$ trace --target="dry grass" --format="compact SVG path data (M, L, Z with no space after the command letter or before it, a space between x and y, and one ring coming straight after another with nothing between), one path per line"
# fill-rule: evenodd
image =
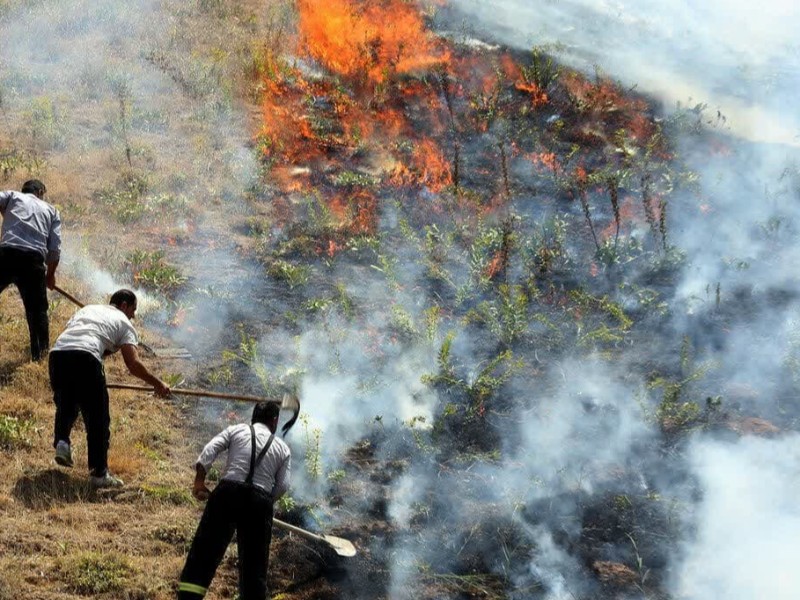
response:
M127 484L122 492L97 493L88 488L84 433L79 421L73 436L75 469L58 468L52 460L51 433L54 414L46 364L27 363L27 347L4 343L0 352L0 363L11 366L6 385L0 387L0 413L33 422L30 446L3 451L0 466L0 546L7 550L0 554L0 598L47 598L63 600L82 597L170 599L197 521L199 506L190 498L191 466L196 448L186 445L186 423L176 406L145 395L115 391L111 393L112 438L109 458L110 468L121 475ZM0 310L5 317L0 333L6 341L9 324L22 316L22 306L14 293L0 295ZM51 322L54 333L61 330L71 311L64 304L55 311ZM126 372L118 356L106 360L108 376L122 379Z
M248 142L248 121L258 113L252 106L229 108L253 99L253 91L240 74L251 70L263 48L258 32L262 28L270 44L281 41L276 23L287 10L288 3L249 0L218 4L225 11L203 9L208 4L168 0L161 5L174 19L173 38L160 40L161 63L145 60L139 39L115 40L115 61L101 73L87 67L76 83L50 85L38 92L64 116L56 133L64 139L31 137L31 104L4 93L0 150L32 153L41 162L17 169L0 182L0 189L15 188L33 175L47 182L49 199L60 206L73 258L82 252L107 271L132 249L175 251L164 240L184 236L205 221L208 227L223 226L236 217L222 199L241 194L240 152ZM86 598L167 600L174 597L176 583L202 508L189 495L195 453L205 440L193 434L192 421L179 405L132 392L112 391L110 469L126 481L123 491L97 493L88 488L85 437L80 418L73 433L75 468L65 469L55 466L51 441L54 413L46 365L28 362L28 331L18 293L13 287L0 295L0 417L26 423L25 438L0 451L0 599L64 600ZM96 193L115 187L129 171L144 174L152 194L183 193L191 203L178 218L145 218L124 228L114 221ZM129 137L132 170L119 137L119 106L107 79L120 73L148 83L131 94ZM209 600L236 597L235 563L226 558L208 596ZM87 302L101 301L90 284L62 266L59 284ZM76 307L51 292L51 339L55 339ZM53 54L68 53L72 44L93 39L90 29L48 41ZM118 355L105 360L108 380L131 380ZM246 115L232 128L225 125L228 114ZM157 374L168 368L142 357ZM217 73L204 79L196 73Z

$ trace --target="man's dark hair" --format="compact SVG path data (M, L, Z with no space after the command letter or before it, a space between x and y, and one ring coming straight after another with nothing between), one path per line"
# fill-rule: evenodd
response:
M280 404L276 402L259 402L254 406L252 417L252 423L258 423L267 424L279 416L280 412Z
M127 303L130 306L135 306L137 302L136 294L132 291L127 289L120 289L111 296L109 303L119 308L123 303Z
M22 187L21 190L22 193L33 194L39 197L43 196L46 192L46 187L43 182L37 179L33 179L25 182Z

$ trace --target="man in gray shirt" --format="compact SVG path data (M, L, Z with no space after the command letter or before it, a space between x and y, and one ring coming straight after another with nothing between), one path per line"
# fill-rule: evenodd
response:
M212 439L205 447L197 460L193 494L199 500L208 501L187 557L178 588L178 600L199 600L204 597L235 530L239 553L239 599L244 600L266 600L268 596L267 575L268 558L273 516L273 503L287 491L290 473L290 450L286 443L275 436L280 410L279 403L261 402L254 407L251 424L242 423L228 427ZM210 494L205 482L207 472L218 455L227 449L227 462L219 483Z
M61 236L61 220L57 209L43 200L46 190L45 185L40 180L28 180L22 187L21 192L11 191L0 192L0 214L4 215L0 235L0 293L12 283L17 286L24 305L30 336L31 357L35 362L45 357L49 346L49 326L47 312L48 305L46 288L53 289L56 285L55 274L60 258Z

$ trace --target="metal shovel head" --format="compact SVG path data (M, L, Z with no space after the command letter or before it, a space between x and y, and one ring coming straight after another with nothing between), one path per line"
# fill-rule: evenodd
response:
M170 348L154 348L140 341L139 344L143 351L155 357L167 359L192 359L192 356L188 350L188 349L180 347Z
M185 348L176 347L174 348L152 348L154 355L159 358L170 359L192 359L191 353Z
M338 556L345 557L352 557L356 555L356 548L351 542L345 539L328 535L321 535L320 537L333 549Z

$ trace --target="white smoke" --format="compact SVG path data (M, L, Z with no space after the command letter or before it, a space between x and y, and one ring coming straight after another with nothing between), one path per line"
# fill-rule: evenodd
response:
M795 100L800 89L800 53L796 36L800 26L800 9L795 1L771 0L757 5L742 1L682 2L565 0L554 2L452 0L472 32L521 49L543 46L570 65L591 74L596 69L661 103L661 113L669 116L679 103L684 107L706 104L698 119L715 134L711 136L687 136L679 142L679 154L700 177L698 190L670 198L668 241L687 253L683 278L668 304L675 332L689 336L695 347L694 370L706 364L710 388L724 391L723 406L729 403L747 415L777 417L785 412L786 367L796 353L792 339L799 312L797 279L785 268L797 261L800 186L797 181L800 135L800 115ZM800 584L792 565L792 541L797 535L797 436L772 441L746 439L730 444L708 441L700 433L689 455L703 495L699 503L668 483L665 492L683 499L696 531L688 536L672 567L678 569L672 589L679 597L695 600L798 597ZM576 410L543 429L532 423L530 440L550 441L533 456L532 464L580 465L582 435L569 435L572 427L586 420ZM562 573L570 571L569 559L546 554ZM596 446L600 459L607 448L602 442ZM619 457L631 449L621 444Z
M595 67L628 85L658 97L669 111L678 102L708 103L713 111L720 110L733 131L748 139L797 145L800 141L800 118L792 106L800 81L800 55L796 33L800 24L800 12L793 0L769 0L756 6L744 0L713 0L701 3L684 1L622 0L595 2L587 0L531 1L523 0L453 0L449 3L470 15L469 26L511 45L523 48L551 45L562 60L583 70L592 71Z
M747 438L733 444L699 441L691 447L692 465L702 485L703 497L693 516L697 540L688 546L676 569L675 588L680 597L692 600L719 598L734 600L750 600L754 598L785 600L796 598L800 585L800 575L796 567L796 542L800 533L800 510L797 500L800 489L800 436L792 435L774 440Z

